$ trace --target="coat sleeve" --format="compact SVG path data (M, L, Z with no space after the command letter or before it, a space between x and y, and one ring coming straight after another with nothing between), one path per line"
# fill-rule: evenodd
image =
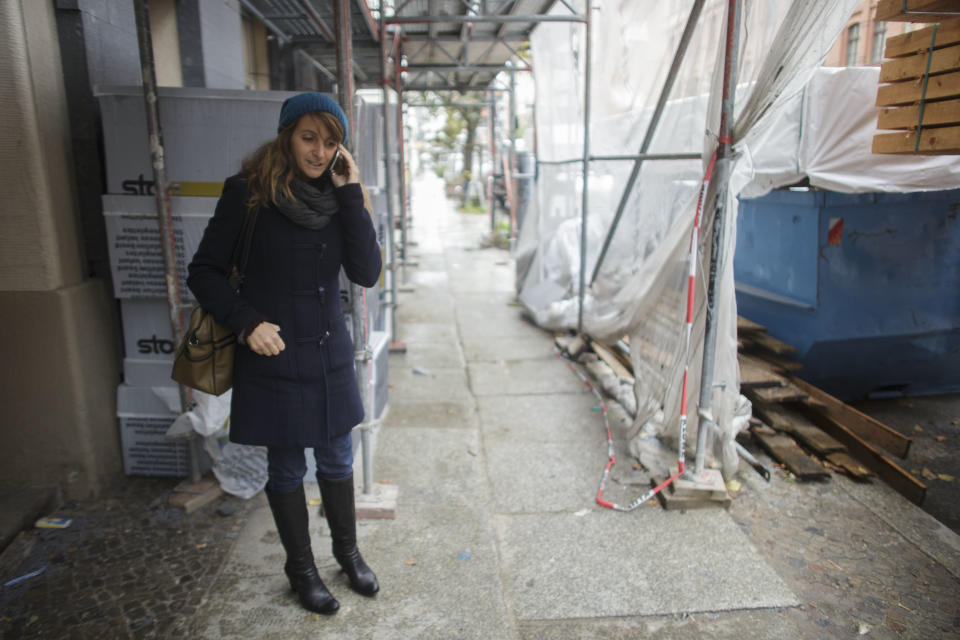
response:
M362 189L358 183L350 183L334 190L340 206L339 216L344 230L344 240L343 267L349 279L355 283L365 287L371 287L375 285L380 276L382 265L380 250L376 237L376 233L371 216L365 209Z
M237 175L227 179L213 216L209 221L197 250L188 268L187 284L200 305L212 314L216 320L228 327L238 335L258 322L262 317L243 297L232 289L228 280L232 267L231 260L234 248L239 238L245 211L246 193L245 181Z

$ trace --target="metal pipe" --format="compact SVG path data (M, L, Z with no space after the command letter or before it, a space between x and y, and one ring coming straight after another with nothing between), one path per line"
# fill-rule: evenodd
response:
M436 92L445 91L453 91L462 92L477 91L478 87L470 87L466 85L459 86L446 84L433 86L425 84L419 85L408 85L406 88L407 91L416 92L423 92L432 91ZM509 91L509 89L503 88L492 88L488 87L483 89L484 91L503 92Z
M662 88L653 114L640 149L640 154L645 154L651 144L677 75L694 32L705 0L695 0L691 10L666 79ZM614 235L640 172L643 158L636 161L626 184L614 217L595 265L591 279L591 285L595 281L606 256Z
M169 320L174 343L179 345L183 338L185 322L180 286L180 277L176 254L176 243L173 225L169 185L165 167L165 157L163 139L159 116L156 79L147 0L135 0L134 4L144 99L154 183L154 190L157 218L159 226L166 285ZM200 480L199 464L196 435L192 434L189 441L190 480L195 483ZM192 404L192 393L186 386L178 385L182 412L188 411Z
M469 108L482 108L489 107L491 103L487 102L449 102L427 103L415 103L407 102L407 107L424 107L428 108L442 106L468 107Z
M523 15L509 16L469 15L449 16L419 16L399 17L395 16L386 20L387 24L401 24L399 25L442 23L462 24L469 23L500 23L504 22L523 23L570 22L586 22L585 17L576 15L565 16L549 15Z
M703 362L700 381L698 435L695 465L695 473L698 478L703 472L708 438L714 421L711 404L715 364L717 331L716 306L718 273L723 261L723 239L727 212L725 200L728 188L732 142L731 135L736 85L740 20L740 5L738 0L728 0L725 52L723 74L721 111L718 138L716 181L718 186L714 209L710 265L706 304Z
M515 172L517 167L516 156L516 97L515 68L511 61L509 68L509 112L508 116L509 120L508 125L509 128L510 152L508 165L512 183L510 186L514 196L511 200L511 227L510 231L511 245L511 250L514 248L516 239L517 229L515 228L516 216L516 200L517 186Z
M591 160L596 161L613 161L636 160L698 160L702 159L702 153L640 153L642 154L624 155L597 155L591 156Z
M308 15L308 21L312 22L317 31L329 41L334 40L334 35L327 24L308 0L295 0L300 9ZM335 22L336 22L337 4L339 0L335 0L334 5ZM349 15L349 5L345 9Z
M394 211L392 177L392 164L390 160L392 152L389 133L389 90L387 80L387 73L386 26L383 19L383 0L380 0L380 32L379 46L381 54L381 84L383 100L383 153L387 208L387 240L390 263L388 267L390 278L390 343L396 343L400 337L397 324L397 312L398 302L396 276L397 260L394 233Z
M350 283L351 319L355 358L355 371L361 403L364 408L365 415L364 422L360 425L362 464L362 492L367 495L372 492L372 470L370 466L370 455L369 424L373 417L373 410L368 383L371 365L369 348L367 343L368 327L364 289L358 284ZM353 86L350 14L349 0L333 0L336 40L337 82L338 98L347 118L349 129L349 139L343 142L353 152L358 146L349 143L357 140L356 120L353 105Z
M582 201L581 224L578 316L577 332L583 334L583 317L586 282L587 230L589 193L588 188L589 165L590 163L589 144L591 64L591 13L590 0L586 2L585 39L586 52L585 63L584 102L584 132L583 155Z
M399 36L399 30L394 33L394 79L396 84L397 102L397 110L396 114L397 124L397 145L399 157L399 192L401 216L401 273L401 280L404 285L407 281L407 263L408 251L407 224L406 179L404 167L405 158L404 149L403 116L402 108L403 100L403 83L400 71Z
M440 73L459 72L474 72L497 73L503 71L503 66L495 64L436 64L413 64L400 67L402 71L414 72L429 71ZM524 66L517 69L521 71L530 71L529 67Z
M491 93L490 98L491 105L489 111L489 143L491 158L491 172L490 183L489 204L491 243L494 239L495 227L495 196L494 196L496 176L495 129L495 98ZM480 160L482 165L482 155Z
M283 46L289 43L291 39L285 32L269 19L264 16L264 14L257 9L250 0L240 0L241 6L252 16L264 25L277 38L279 45Z

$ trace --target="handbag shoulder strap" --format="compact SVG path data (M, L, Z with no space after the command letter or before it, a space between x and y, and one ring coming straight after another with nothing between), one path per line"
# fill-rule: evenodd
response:
M231 266L236 268L238 274L242 282L249 254L250 246L257 215L259 207L255 207L246 209L238 238L231 257Z

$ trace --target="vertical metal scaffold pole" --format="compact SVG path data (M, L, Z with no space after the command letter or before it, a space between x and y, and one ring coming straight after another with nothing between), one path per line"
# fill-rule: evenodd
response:
M694 473L697 478L703 474L707 444L715 423L711 403L716 355L717 325L717 282L724 258L723 252L726 216L731 214L726 209L726 199L730 170L730 158L732 145L731 134L735 100L740 20L740 5L738 0L728 0L725 51L723 74L721 111L718 135L717 163L714 178L717 184L711 244L711 253L706 308L703 361L701 373L698 413L698 435Z
M496 95L493 91L488 91L489 113L489 143L491 159L491 171L489 201L490 226L491 238L492 242L495 231L495 202L496 162L497 158L495 148ZM482 153L479 159L482 167Z
M515 79L516 71L512 62L509 66L509 116L508 127L510 144L509 151L509 172L505 171L505 175L509 174L511 182L512 204L510 236L511 242L510 246L512 252L518 230L513 227L516 223L515 218L518 182L516 176L518 164L516 150L516 131L517 127L516 118L516 83Z
M392 180L392 164L390 160L392 153L389 132L389 88L387 80L387 52L386 45L387 33L384 18L384 2L381 0L379 9L380 45L380 61L383 104L383 154L387 210L387 236L389 263L387 267L390 275L390 298L389 302L390 318L390 340L391 346L399 343L399 332L397 322L397 255L394 234L394 210Z
M372 462L369 421L373 418L372 395L368 388L368 370L370 366L370 354L367 342L368 331L367 318L363 287L351 282L350 287L352 328L355 354L355 370L362 405L365 412L365 420L360 426L361 442L363 494L369 494L372 490ZM348 0L334 0L334 13L336 37L337 85L339 102L346 114L349 126L349 141L356 141L358 137L353 101L354 87L353 83L350 14L350 5ZM357 144L348 144L350 151L356 153Z
M399 155L398 181L401 217L401 280L405 285L407 281L408 241L407 233L408 217L406 195L406 183L404 149L403 116L402 108L403 100L403 84L401 68L399 31L395 34L394 43L394 73L395 89L397 96L397 144Z
M682 35L666 78L660 92L659 97L639 151L640 155L646 154L652 142L668 99L696 27L705 0L695 0L691 9ZM639 175L643 162L643 158L638 158L634 163L631 173L623 190L621 198L596 263L590 281L592 285L596 280L620 221Z
M586 50L585 61L584 96L584 124L582 198L579 279L578 322L577 327L578 333L583 333L583 311L585 296L587 243L588 195L588 182L590 158L589 138L591 66L591 13L590 0L587 0L585 6L585 46Z
M135 0L134 7L150 147L157 215L160 230L170 324L175 344L179 345L182 340L184 328L183 310L172 217L170 195L165 166L163 138L159 118L157 89L147 0ZM200 478L198 454L196 449L197 439L193 434L189 440L190 482L197 483ZM192 402L192 394L188 388L178 385L182 411L188 411Z

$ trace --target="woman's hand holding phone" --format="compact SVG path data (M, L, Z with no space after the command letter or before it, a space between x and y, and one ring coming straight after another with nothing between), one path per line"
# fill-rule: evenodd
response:
M349 183L359 183L359 170L351 154L342 145L338 145L337 154L331 163L332 169L331 174L331 178L335 187L340 187Z

